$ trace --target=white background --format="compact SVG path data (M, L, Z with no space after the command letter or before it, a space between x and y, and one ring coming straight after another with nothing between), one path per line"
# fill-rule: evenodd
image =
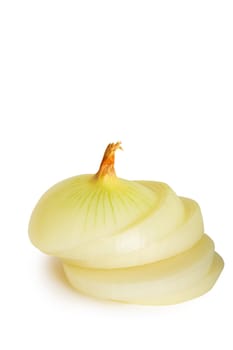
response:
M232 216L232 172L233 60L233 1L127 1L78 1L60 0L20 1L2 0L0 5L0 152L1 256L0 318L1 324L0 349L112 349L208 349L212 347L227 350L233 348L232 330L233 294L232 237L233 233ZM28 239L27 227L31 211L42 193L57 181L77 174L96 172L107 143L122 140L124 151L116 154L116 169L119 176L131 179L152 179L167 182L178 194L196 199L202 208L206 231L215 241L216 249L225 259L225 268L217 283L209 293L195 300L178 305L165 307L149 307L100 302L76 293L66 283L59 265L33 247Z

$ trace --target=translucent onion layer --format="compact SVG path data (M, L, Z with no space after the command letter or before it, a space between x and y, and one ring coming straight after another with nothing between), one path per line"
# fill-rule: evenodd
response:
M174 257L150 264L135 267L118 269L91 269L70 265L72 264L64 264L64 270L72 286L81 292L99 298L130 303L158 305L178 303L201 295L207 291L213 286L223 267L223 262L220 256L214 252L214 246L212 241L207 235L203 235L202 239L190 249Z

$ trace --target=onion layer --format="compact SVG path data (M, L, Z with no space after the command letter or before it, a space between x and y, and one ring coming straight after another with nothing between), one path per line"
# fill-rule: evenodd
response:
M222 260L214 251L214 246L212 241L207 235L203 235L202 239L192 248L174 257L150 264L135 267L111 270L109 269L91 269L75 266L68 264L64 264L64 269L69 281L73 287L84 293L100 298L131 303L150 304L167 304L176 303L201 295L211 288L221 271L223 266Z

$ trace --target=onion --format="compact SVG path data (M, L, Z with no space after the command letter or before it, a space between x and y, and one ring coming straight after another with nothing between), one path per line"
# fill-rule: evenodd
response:
M150 304L167 304L181 302L200 295L206 292L213 286L223 267L224 263L220 256L214 252L214 245L210 238L204 234L203 220L200 208L196 202L188 198L178 197L168 185L160 182L146 181L129 181L117 177L114 169L115 151L121 148L121 142L114 144L109 144L106 150L98 172L94 175L81 175L67 179L50 188L41 198L33 211L29 226L29 235L33 244L45 253L59 257L63 264L65 273L71 284L80 291L101 298L133 303Z

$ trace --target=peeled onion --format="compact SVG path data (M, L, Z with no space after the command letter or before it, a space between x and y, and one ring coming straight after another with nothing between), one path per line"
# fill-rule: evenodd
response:
M151 304L169 304L184 301L198 296L206 292L213 286L223 267L224 263L220 256L214 252L214 245L212 241L204 232L203 221L201 211L197 203L190 199L177 196L169 186L163 183L150 181L130 181L118 178L115 173L114 166L115 149L121 148L120 143L108 145L98 172L94 175L81 175L62 181L51 188L41 197L32 214L29 226L29 235L32 243L45 253L59 257L63 264L65 273L71 285L81 292L101 298L132 303Z

